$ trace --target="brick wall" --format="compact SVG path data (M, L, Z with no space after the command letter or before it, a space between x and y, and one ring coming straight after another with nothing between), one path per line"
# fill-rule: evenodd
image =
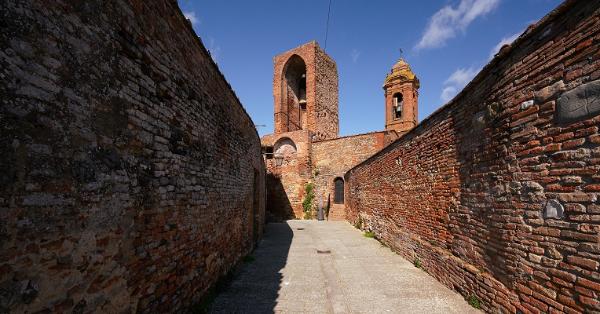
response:
M568 1L526 31L511 47L504 47L491 63L454 99L401 138L346 174L346 195L347 219L375 232L377 238L410 260L419 260L425 270L444 284L467 296L477 296L486 311L535 313L548 312L591 312L600 310L600 137L600 108L597 97L600 93L600 4L595 1Z
M395 138L397 133L383 131L356 135L328 140L313 142L310 139L312 132L305 130L300 130L277 135L267 135L262 138L262 146L273 147L275 157L279 155L281 159L277 165L277 157L265 159L267 174L266 182L268 203L266 207L267 219L275 221L304 217L303 204L306 186L309 182L314 183L315 199L313 203L315 211L323 201L323 206L327 205L328 199L333 202L334 189L333 182L336 177L343 178L344 174L351 168L374 154L390 142L390 138ZM281 143L290 143L294 147L293 151L285 150L280 151Z
M267 172L267 178L266 182L268 203L266 209L269 220L279 221L287 219L303 217L303 210L302 203L304 196L306 183L310 180L311 174L311 161L312 143L310 140L311 133L305 129L292 132L288 132L277 136L269 136L263 137L263 145L274 147L274 155L280 155L281 159L279 166L274 158L265 160ZM281 143L289 143L288 146L294 146L293 150L287 149L280 151Z
M384 144L385 132L374 132L372 133L362 134L317 142L313 143L311 159L313 172L313 181L315 185L315 195L318 203L322 198L324 207L329 200L333 204L334 198L334 180L338 177L342 178L347 171L354 166L365 160L383 148Z
M274 59L273 93L274 97L274 133L278 135L284 133L304 129L309 130L313 133L314 139L329 139L338 137L338 78L336 64L319 46L315 41L307 43L278 55ZM306 108L307 120L304 128L300 125L297 111L298 105L289 102L289 87L285 78L286 71L290 61L299 57L303 61L306 67Z
M262 229L264 214L264 172L258 135L248 115L174 1L7 1L0 3L0 201L0 312L169 312L182 310L200 299L211 285L251 250Z
M315 45L315 99L314 122L310 129L315 133L315 139L330 139L338 137L339 131L338 104L338 79L337 66L333 59L329 56L317 45Z

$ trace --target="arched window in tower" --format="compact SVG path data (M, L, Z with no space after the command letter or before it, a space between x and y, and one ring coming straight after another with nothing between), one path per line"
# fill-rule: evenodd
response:
M307 117L306 112L307 105L306 90L306 67L305 63L301 57L297 55L292 55L285 66L284 71L285 82L284 83L285 88L284 93L286 99L284 112L287 112L287 131L291 131L305 129Z
M343 204L344 202L344 182L342 178L338 177L334 179L334 203L337 204Z
M402 117L403 107L403 96L401 93L397 93L393 95L393 115L395 119L398 119Z

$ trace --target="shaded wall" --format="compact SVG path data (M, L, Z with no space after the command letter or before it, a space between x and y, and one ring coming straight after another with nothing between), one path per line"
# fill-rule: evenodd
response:
M510 47L504 47L499 54L456 98L391 145L346 174L346 204L349 220L373 231L380 240L411 261L419 261L426 271L443 283L467 296L475 296L482 301L484 310L531 313L561 311L569 312L600 311L600 204L598 199L600 188L600 107L597 100L600 93L599 3L590 1L568 1L527 31Z
M251 250L262 231L264 216L264 167L260 153L259 137L248 115L174 1L9 1L0 3L0 133L0 311L27 312L45 311L62 312L168 312L182 310L199 300L210 286Z
M276 136L268 136L263 138L263 145L274 147L274 156L278 156L281 158L279 166L277 163L276 158L266 159L267 179L266 185L267 193L267 217L269 220L278 221L295 218L301 218L304 216L302 203L305 195L305 188L311 177L311 166L310 161L312 149L312 144L309 139L311 134L308 130L298 130L300 131L289 132ZM282 151L277 151L281 143L290 143L294 146L293 150Z

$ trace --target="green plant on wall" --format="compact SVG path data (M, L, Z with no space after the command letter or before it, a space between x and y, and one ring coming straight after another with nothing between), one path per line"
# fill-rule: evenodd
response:
M358 216L358 218L355 223L354 226L355 228L360 229L362 228L363 222L361 216Z
M481 307L481 302L478 297L474 295L470 295L467 300L468 300L468 303L473 307L477 309L480 309Z
M422 266L422 264L419 258L417 257L416 257L413 262L414 266L417 268L421 268Z
M310 182L305 185L305 196L302 204L304 213L304 218L307 219L311 219L312 217L312 212L314 197L315 197L314 192L314 184Z

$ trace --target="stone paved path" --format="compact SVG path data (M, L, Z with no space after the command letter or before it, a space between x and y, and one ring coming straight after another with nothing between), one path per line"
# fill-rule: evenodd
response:
M286 223L268 224L266 233L254 255L256 259L245 265L228 288L217 297L212 308L212 313L478 313L459 296L416 267L375 240L364 237L361 232L346 222L325 222L292 220ZM324 250L331 253L317 253Z

